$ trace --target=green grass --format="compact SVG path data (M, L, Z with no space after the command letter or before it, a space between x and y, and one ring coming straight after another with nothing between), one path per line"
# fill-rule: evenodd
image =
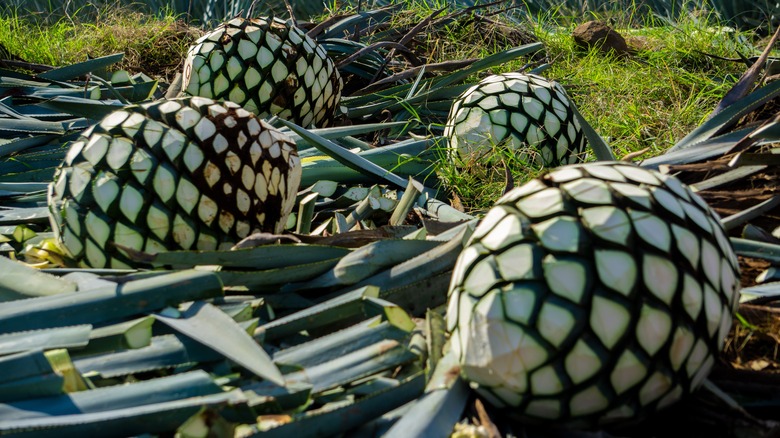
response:
M175 16L168 14L153 17L129 10L114 8L100 11L95 20L82 22L75 16L62 18L52 23L16 14L0 15L0 45L10 55L28 62L56 66L61 66L83 61L91 57L97 57L120 52L126 55L120 67L137 72L141 72L164 81L170 81L182 65L183 56L189 45L197 38L198 30L187 26Z
M707 55L735 58L738 51L751 56L757 51L748 45L752 35L720 31L720 24L711 16L690 16L679 22L671 23L628 11L623 14L606 17L638 50L635 56L624 58L578 49L570 36L576 22L561 27L551 15L536 17L520 24L507 24L499 14L480 18L467 14L445 27L424 30L409 46L426 62L438 62L455 59L478 58L529 42L532 36L544 43L546 52L542 58L520 60L486 72L471 80L476 81L486 74L520 70L531 60L534 66L547 62L550 66L542 74L562 84L583 115L600 135L606 139L618 157L646 149L642 159L660 154L701 123L746 67L741 63L721 60ZM54 65L63 65L116 52L125 52L126 58L121 67L169 82L180 68L185 51L199 33L168 13L152 17L124 10L109 9L100 13L95 21L81 22L65 18L47 25L14 15L0 16L0 44L11 54L30 62ZM447 190L456 195L466 212L479 212L491 206L506 187L505 165L517 186L543 170L519 161L505 150L490 165L481 160L456 167L443 158L438 170ZM402 29L420 22L437 8L413 1L407 8L392 19L391 28Z

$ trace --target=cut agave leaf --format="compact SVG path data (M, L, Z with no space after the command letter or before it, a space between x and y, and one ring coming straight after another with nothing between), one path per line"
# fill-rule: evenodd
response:
M340 259L336 265L329 271L315 278L304 283L294 284L286 290L294 290L340 286L354 284L388 267L412 258L419 254L432 249L442 243L433 241L417 240L387 239L370 243L357 249Z
M373 375L414 361L419 357L398 341L386 339L356 350L332 360L284 375L287 384L312 384L312 394L317 394L355 381L361 378ZM269 384L266 380L241 387L246 391L250 390L260 393L264 393Z
M459 366L457 358L452 354L446 354L438 364L431 379L426 386L425 395L417 400L414 404L390 429L384 436L390 438L422 437L435 436L448 436L452 431L455 425L460 419L470 394L467 384L459 376Z
M156 318L184 335L222 354L227 358L247 369L259 377L280 385L284 385L284 379L279 371L263 348L259 345L229 316L211 304L201 301L192 303L177 319L157 313Z
M167 265L181 267L192 267L198 265L218 265L228 269L247 269L264 270L282 268L291 265L301 265L325 261L341 257L349 253L350 249L339 247L323 245L305 245L291 244L289 245L264 245L253 248L248 248L225 251L173 251L157 253L144 260L155 265Z
M291 416L290 421L280 425L271 421L272 427L263 423L263 417L259 417L259 424L248 428L247 433L253 433L259 436L276 437L305 436L315 430L325 436L338 435L358 426L414 399L421 393L424 385L424 377L421 372L406 379L395 386L376 392L357 401L334 406L327 406Z
M48 71L37 75L38 78L53 81L66 81L79 78L88 74L107 67L119 62L123 59L124 53L116 53L82 62L54 69Z
M188 338L175 335L163 335L153 337L149 346L136 349L125 350L75 358L73 362L78 370L84 375L92 379L99 378L110 378L144 372L167 369L187 364L218 361L224 359L222 355L209 348Z
M183 271L125 283L117 290L111 287L99 288L74 294L62 294L11 301L0 307L0 333L56 327L87 323L93 324L134 315L142 314L186 301L210 298L222 295L222 283L214 273L194 271Z
M337 161L361 173L382 179L401 188L405 187L406 183L404 179L364 158L324 138L304 129L301 127L290 122L280 119L279 122L292 130L312 144L315 147L333 158ZM304 182L302 178L301 185L308 185L313 182Z
M308 367L330 361L356 350L383 340L395 340L399 342L409 336L408 331L392 324L388 321L380 322L381 317L375 317L334 333L276 352L273 356L274 361L278 363Z
M780 81L775 81L763 86L731 105L725 108L717 114L692 131L668 150L667 153L689 148L698 144L719 134L730 127L743 116L748 113L774 98L780 95Z
M47 350L59 348L77 348L86 346L89 342L92 326L87 324L49 329L37 330L4 334L0 335L0 353L5 355L15 353L39 349L40 350Z
M216 394L148 404L99 412L45 417L20 420L0 421L0 433L17 434L24 432L40 437L87 436L105 436L106 431L121 431L122 435L128 436L148 434L160 434L174 430L203 407L210 406L240 405L246 403L246 399L240 389Z
M363 319L362 304L363 297L378 296L379 290L374 286L367 286L361 288L357 288L347 293L342 294L324 302L270 322L258 328L255 334L255 339L276 340L305 330L314 335L318 333L316 329L330 325L336 322L348 325Z
M286 283L293 279L307 280L315 277L327 271L337 264L341 257L334 258L300 265L292 265L274 269L241 271L235 270L224 270L219 266L215 266L214 269L219 269L217 273L225 286L244 286L251 289L266 287L277 287Z
M740 238L732 237L730 240L735 252L739 255L754 258L763 259L775 264L780 264L780 245L770 243L762 242Z
M775 302L780 298L780 281L768 283L741 289L739 302L744 303L761 304Z
M50 396L87 389L80 375L76 373L66 349L56 349L45 352L41 350L33 350L0 357L0 366L3 370L0 380L0 402Z
M0 257L0 292L0 301L7 301L38 296L47 296L75 292L77 287L74 282L41 272L20 262L14 261L4 257Z
M67 415L83 414L107 411L194 397L219 393L223 391L204 370L197 370L189 372L125 385L110 386L96 390L82 391L60 396L8 402L0 405L0 422L8 422L16 420Z
M102 352L126 349L135 349L145 347L150 345L152 336L152 326L155 320L154 316L147 316L115 324L105 326L93 329L89 336L89 343L87 347L74 353L78 355L86 355L102 353Z

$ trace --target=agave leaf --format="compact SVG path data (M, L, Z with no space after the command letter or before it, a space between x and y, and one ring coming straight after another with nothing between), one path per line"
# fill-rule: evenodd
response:
M374 96L369 103L361 106L356 105L357 102L352 102L346 99L342 102L347 106L347 117L354 119L381 113L383 111L389 111L393 113L415 107L415 111L420 114L438 101L445 101L449 104L455 98L460 95L473 85L469 84L459 85L443 86L431 89L417 94L412 97L405 97L389 95L394 91L403 94L408 91L408 86L403 86L398 90L391 89L378 92L384 98L377 100ZM430 86L430 82L425 82L424 85Z
M399 122L379 123L369 123L352 125L335 127L314 129L308 130L326 139L338 139L350 136L354 136L387 129L397 127L401 127L409 124L412 122L403 121ZM310 147L306 139L294 132L286 132L291 139L296 142L299 150ZM285 128L283 132L287 131Z
M759 165L770 166L780 166L780 153L754 153L740 152L728 163L732 167L759 166Z
M248 400L248 405L256 414L263 413L276 413L284 411L297 410L303 410L311 401L311 384L303 384L289 383L285 386L271 385L266 385L261 389L252 380L252 389L241 388ZM254 420L254 419L245 422L250 422Z
M730 240L735 252L739 255L752 258L763 259L775 264L780 263L780 245L771 243L761 242L740 238L732 237Z
M55 276L41 272L20 262L14 261L4 257L0 257L0 270L3 274L0 277L0 301L7 301L40 296L46 296L72 292L76 292L76 284L71 281L59 278Z
M0 404L0 422L33 418L101 412L175 400L219 393L223 391L204 370L196 370L166 377L158 378L125 385L110 386L96 390L82 391L59 396L16 401Z
M388 171L368 160L339 146L334 143L295 124L279 118L280 123L294 131L309 142L315 147L345 165L364 174L373 176L402 188L405 186L405 180L389 171ZM302 185L309 185L302 181Z
M767 283L740 289L740 303L747 303L758 304L774 302L780 297L780 281Z
M20 208L0 207L0 224L5 225L35 223L49 223L48 214L49 216L48 207Z
M125 105L117 101L89 99L76 96L57 96L52 99L39 103L40 106L93 120L99 120Z
M59 138L59 136L55 134L43 134L27 137L21 137L0 145L0 157L4 157L19 153L29 149L45 145L55 139Z
M765 213L770 211L780 205L780 195L775 195L773 197L740 212L722 219L721 222L725 230L731 230L751 220L759 217Z
M71 65L53 69L37 75L37 78L53 81L66 81L79 78L88 74L105 68L121 61L124 55L122 52L93 59L86 61Z
M78 290L87 290L95 288L108 286L114 288L118 287L118 284L100 276L90 272L86 272L86 270L76 269L63 275L60 278L73 282L77 285Z
M737 122L741 117L757 108L772 99L780 95L780 81L775 81L763 86L736 102L721 111L692 131L668 150L668 152L674 152L678 150L689 148L723 132Z
M5 421L0 421L0 432L12 434L30 433L37 437L90 436L105 436L107 431L121 431L122 436L130 436L148 434L163 434L175 429L205 406L241 405L246 403L246 399L240 389L216 394L166 401L97 412L43 417Z
M780 244L780 238L774 236L769 232L762 228L751 224L746 224L742 231L742 238L749 240L757 241L775 244Z
M466 79L470 75L494 66L504 64L525 55L532 54L544 48L541 42L535 42L521 46L502 51L485 57L469 66L461 70L434 80L434 88L442 87L448 85L454 84Z
M763 283L780 282L780 270L773 267L769 267L760 273L755 279L756 283L762 284Z
M292 244L290 245L265 245L254 248L249 248L226 251L177 251L161 252L154 255L146 261L157 265L171 265L176 267L203 265L217 265L230 269L250 269L263 270L281 268L292 265L302 265L319 262L341 257L349 253L350 249L335 246Z
M313 192L303 197L299 203L299 212L296 227L296 233L303 234L309 234L311 230L312 219L314 214L315 203L319 193Z
M741 166L726 172L691 185L689 187L694 191L710 190L721 186L727 184L744 179L746 177L766 169L767 165L749 165L747 166Z
M417 400L414 404L390 429L384 436L390 438L398 438L440 436L449 436L455 425L460 419L470 394L469 388L459 375L459 365L453 353L448 353L439 362L431 379L426 386L425 395Z
M574 103L571 101L570 106L581 127L588 142L595 155L597 160L604 161L613 161L616 159L612 151L612 149L581 114Z
M173 328L183 335L188 337L222 354L227 358L249 370L259 377L284 386L284 379L265 351L230 317L213 305L202 301L192 303L177 319L160 314L155 315L158 320Z
M379 288L380 292L379 298L385 299L400 305L408 310L405 304L416 301L425 301L419 289L407 287L418 282L426 282L432 279L437 275L451 270L465 242L471 234L471 228L463 225L456 237L425 252L361 281L352 287L374 286ZM407 294L416 295L417 298L397 296L389 291L405 290ZM427 293L438 294L438 289L422 288ZM345 291L336 291L329 295L337 297ZM446 292L442 296L446 300Z
M427 343L428 359L426 369L426 378L430 379L439 362L443 356L447 337L445 318L440 313L428 309L426 312L426 334L425 338Z
M449 284L451 280L452 270L450 269L431 275L427 278L419 278L415 280L396 287L392 286L382 291L381 297L396 304L402 309L415 317L423 317L427 309L439 307L446 304L446 298Z
M376 148L356 154L356 156L364 159L382 168L393 172L400 177L407 176L426 178L433 176L433 164L436 159L429 147L436 141L429 139L415 142L400 142L386 147ZM377 183L376 175L363 172L341 162L333 157L319 157L303 160L303 172L301 186L307 186L322 180L329 180L347 184L372 184Z
M668 151L661 155L642 161L641 166L644 167L657 170L661 165L684 164L706 160L715 157L719 157L730 151L737 142L751 133L754 128L744 128L738 130L714 137L701 142L694 148L679 149L673 152Z
M135 349L114 351L74 358L73 363L80 372L91 377L109 378L156 370L166 369L186 364L218 361L224 359L223 355L203 345L188 338L177 335L154 336L148 346Z
M344 18L329 26L320 34L313 33L319 41L326 38L342 37L345 32L351 32L362 25L374 22L380 22L384 21L390 17L393 11L398 10L402 5L398 4L378 9L373 9L349 15L348 17Z
M66 128L62 122L53 122L34 120L24 120L0 118L0 137L16 137L29 134L62 134L66 132Z
M18 157L4 162L0 162L0 172L6 173L1 179L8 182L22 183L41 182L50 182L53 176L55 168L61 164L64 153L55 152L49 155L38 155L34 157ZM40 177L27 177L32 174L45 174L48 180ZM6 203L5 207L13 207L16 206ZM12 175L19 177L11 177Z
M0 182L52 182L55 167L50 168L42 169L37 169L29 171L6 174L0 174ZM0 163L1 166L4 163Z
M475 216L464 213L441 201L427 194L423 194L424 198L424 203L417 201L424 205L426 210L441 221L444 222L456 222L471 221L475 219Z
M409 178L406 188L401 198L393 212L388 222L389 226L395 226L403 224L408 214L412 209L416 202L418 197L424 189L420 183L411 178Z
M4 334L0 335L0 351L3 354L9 354L39 349L42 350L47 350L59 348L74 348L83 347L87 345L89 341L92 326L87 324L73 326L29 331Z
M381 317L373 317L345 329L275 352L273 356L274 362L305 367L309 367L335 359L356 350L386 339L401 341L409 336L408 331L394 325L389 321L381 321Z
M763 124L750 134L751 138L759 139L768 141L773 142L780 140L780 119L776 115L774 119L769 120Z
M0 191L22 194L29 193L39 193L46 190L49 185L45 183L41 183L32 182L28 183L0 183Z
M253 426L248 432L258 436L273 437L306 436L315 430L325 436L335 436L357 427L371 419L375 418L412 400L420 394L424 386L424 377L421 372L402 381L397 385L372 394L354 402L346 403L342 405L327 405L321 408L294 415L292 421L277 427L269 428L263 427L262 422L259 426ZM259 417L261 423L264 417Z
M240 271L236 270L223 270L219 265L212 268L219 269L217 273L225 286L244 286L248 288L257 288L279 286L294 280L307 280L315 277L329 270L338 263L341 257L335 257L335 258L298 265L291 265L279 268L263 270ZM201 269L205 269L209 267L201 267Z
M185 421L177 428L174 436L181 437L201 437L230 438L235 436L236 423L232 421L228 421L222 413L222 409L218 407L202 407L197 413ZM234 415L230 414L232 420Z
M357 288L316 305L277 319L259 327L255 333L255 339L276 340L296 333L305 329L311 334L316 334L317 329L330 325L336 322L348 325L355 319L363 320L363 310L362 300L364 296L378 296L378 288L371 286Z
M732 105L737 104L748 92L758 79L761 71L766 65L770 53L777 40L780 35L780 29L777 29L767 44L763 52L743 74L738 81L726 94L717 105L708 118L710 118Z
M351 230L358 224L371 217L371 216L375 211L380 209L380 202L375 196L368 196L360 201L357 205L345 218L345 226L347 230Z
M128 103L135 102L142 102L153 98L158 85L158 81L148 81L146 82L138 83L126 86L114 87L109 84L106 84L107 88L118 94L120 96L128 101Z
M429 250L440 244L440 242L417 240L389 239L370 243L357 249L340 259L332 269L317 277L303 283L295 283L285 290L296 290L348 285L357 283L383 269L409 259L421 253Z
M4 370L0 377L0 402L48 396L86 389L80 376L73 372L74 368L65 349L58 349L45 351L38 349L0 357L0 367Z
M254 312L263 306L264 301L261 297L260 299L250 299L239 303L221 304L213 303L223 312L237 322L244 322L253 319Z
M410 332L416 328L416 325L407 312L399 306L393 303L380 298L372 297L365 297L363 301L364 307L364 313L369 316L374 315L379 315L392 324L405 330Z
M417 359L417 355L413 353L404 345L394 340L385 339L343 355L332 360L284 375L287 384L312 384L312 394L315 394L353 382L361 378L373 375L411 362ZM242 386L245 391L250 390L260 393L264 393L269 383L264 381Z
M152 326L155 320L154 316L147 316L130 320L93 329L89 335L89 343L86 348L72 352L76 356L92 355L110 351L126 349L135 349L145 347L150 345L152 337Z
M0 333L56 327L88 323L93 324L148 312L186 301L209 298L222 295L222 284L217 276L211 273L195 271L182 271L129 282L115 289L109 287L83 291L76 294L62 294L11 301L0 307Z
M301 192L306 193L316 192L322 197L326 198L332 196L336 191L338 187L338 183L334 181L325 180L321 180L314 183L312 186Z
M394 409L393 409L370 421L365 422L358 427L349 431L343 435L346 438L379 438L384 436L390 428L394 424L414 406L416 398L412 400Z
M29 99L42 100L46 100L61 96L83 97L97 100L101 98L101 88L97 86L84 87L64 88L50 87L35 87L25 93Z

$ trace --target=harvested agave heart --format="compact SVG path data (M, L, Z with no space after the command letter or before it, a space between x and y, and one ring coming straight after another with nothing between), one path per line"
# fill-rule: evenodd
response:
M322 47L289 21L266 17L249 19L238 17L223 24L199 39L190 47L185 62L183 76L183 91L188 95L233 101L262 118L275 115L305 127L325 127L332 121L340 100L342 81L339 72Z
M511 191L498 200L479 225L455 264L446 316L452 348L460 361L463 375L484 399L529 421L584 427L639 420L673 403L695 390L709 373L732 325L732 314L737 303L740 275L737 259L718 217L701 198L676 179L623 162L599 162L564 166Z
M148 253L180 249L212 250L226 247L255 231L281 232L294 203L301 177L301 165L294 142L282 133L234 103L194 97L128 106L114 112L86 131L71 145L49 188L50 220L58 242L80 266L122 268L135 265L114 243Z
M490 154L493 147L506 143L521 160L550 167L581 162L587 142L572 108L572 104L561 85L534 74L505 73L487 77L467 90L453 102L444 133L449 140L452 158L458 157L463 161Z

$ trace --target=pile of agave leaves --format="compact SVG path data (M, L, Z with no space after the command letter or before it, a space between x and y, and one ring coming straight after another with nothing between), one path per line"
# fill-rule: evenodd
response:
M762 68L775 39L706 121L664 154L639 164L681 177L720 213L743 265L743 295L738 319L721 360L705 386L690 398L646 422L616 430L577 432L522 424L480 402L458 375L457 365L447 351L443 322L447 289L455 260L480 218L454 209L434 170L444 148L440 128L452 102L478 73L515 59L544 60L542 44L530 43L480 59L425 65L407 47L419 32L446 24L474 10L435 15L408 30L382 27L396 10L387 8L337 17L308 28L337 61L346 82L342 121L336 128L306 130L284 121L271 120L297 140L304 167L297 207L283 235L254 235L228 251L175 251L131 256L156 268L144 270L81 269L73 267L52 243L45 189L70 140L100 117L123 105L176 95L176 84L161 84L146 76L111 70L122 53L33 74L18 70L0 69L0 300L0 433L58 436L166 435L193 436L448 436L648 436L693 435L766 436L777 431L780 384L771 370L776 368L778 309L773 304L780 291L776 266L780 265L780 150L771 145L780 138L780 122L764 109L780 94L780 81L766 81ZM593 159L613 159L610 149L584 121Z

